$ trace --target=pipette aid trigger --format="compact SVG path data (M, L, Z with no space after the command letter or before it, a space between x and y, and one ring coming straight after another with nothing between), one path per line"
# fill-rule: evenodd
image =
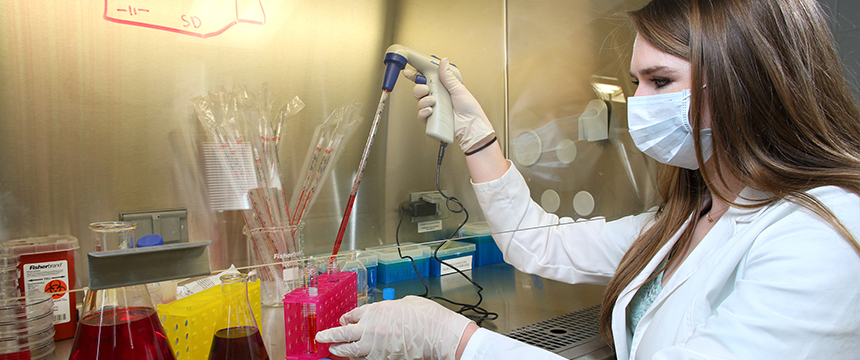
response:
M429 94L434 96L436 100L432 113L428 118L425 133L434 139L450 145L454 140L454 117L450 94L440 81L438 73L440 58L417 51L395 43L387 49L384 59L386 67L383 82L382 89L389 92L393 90L400 72L405 68L406 64L412 65L422 75L415 81L422 84L422 79L428 86L430 90ZM462 78L458 69L453 63L449 68L456 77L462 82Z

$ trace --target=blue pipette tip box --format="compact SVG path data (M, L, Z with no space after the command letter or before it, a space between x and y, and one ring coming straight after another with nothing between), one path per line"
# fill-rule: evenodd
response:
M386 284L419 278L417 276L425 277L429 276L429 269L430 247L423 245L417 245L409 243L403 243L399 254L396 246L371 247L366 250L376 253L378 261L377 274L377 283ZM411 256L415 263L415 267L408 258L401 258L401 253L404 257ZM416 268L419 270L416 274Z
M496 244L491 235L490 230L486 222L478 222L465 225L460 231L461 238L459 241L475 244L476 247L473 259L473 266L476 267L494 264L504 262L503 254Z

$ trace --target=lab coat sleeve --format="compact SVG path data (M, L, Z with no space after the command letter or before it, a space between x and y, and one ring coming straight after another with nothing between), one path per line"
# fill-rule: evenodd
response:
M554 359L561 360L565 358L548 351L513 339L486 329L480 328L472 336L464 349L461 360L500 360L547 359Z
M545 211L531 199L528 186L516 167L511 164L508 171L500 178L489 182L472 184L495 241L504 255L505 261L524 272L567 283L607 284L612 277L622 257L633 241L650 222L653 213L645 213L608 222L602 218L576 221L568 217L561 218Z
M689 334L685 341L656 352L652 359L839 359L856 358L860 350L860 254L828 223L805 209L791 213L769 226L758 235L737 269L737 278L731 291L708 289L714 311L693 329L681 329L681 338ZM855 201L851 207L843 207L837 212L845 225L858 236L860 211Z

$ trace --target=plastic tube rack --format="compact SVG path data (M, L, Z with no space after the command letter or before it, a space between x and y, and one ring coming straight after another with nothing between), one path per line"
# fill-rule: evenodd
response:
M294 360L317 359L329 357L328 344L318 344L316 353L312 351L307 340L303 339L302 328L306 320L302 317L303 304L316 304L316 317L315 330L320 331L338 326L340 316L356 307L357 299L356 273L344 271L339 273L339 282L330 282L328 273L320 275L319 280L318 296L309 296L306 287L299 288L287 294L284 298L284 316L286 347L286 360Z

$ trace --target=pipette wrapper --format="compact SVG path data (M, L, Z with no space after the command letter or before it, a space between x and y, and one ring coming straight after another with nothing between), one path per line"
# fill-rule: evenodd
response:
M257 212L257 218L244 211L243 215L249 228L284 226L289 223L290 216L282 184L278 151L281 131L286 121L306 106L297 96L287 102L277 111L273 111L274 99L264 82L261 92L256 93L241 85L235 86L231 91L225 88L191 100L199 120L207 134L207 140L204 145L204 153L207 162L206 175L212 210L247 210L250 205L246 193L252 189L263 189L265 193L258 199L268 206L266 213Z
M302 311L308 303L316 306L316 330L320 331L334 327L339 326L338 320L340 316L353 309L357 306L357 293L356 272L339 272L338 277L339 281L334 282L329 279L329 274L325 273L319 276L318 296L309 296L307 288L300 288L292 291L284 297L284 317L287 360L300 360L325 358L329 356L329 344L317 343L317 352L312 352L307 339L303 339L303 325L307 324Z
M316 127L312 140L301 169L305 171L297 183L292 195L290 203L293 224L301 220L315 201L318 194L316 190L322 186L330 173L332 169L330 165L335 162L341 153L340 149L354 132L356 125L362 121L359 112L362 106L358 103L353 103L335 110L329 116L326 121Z

